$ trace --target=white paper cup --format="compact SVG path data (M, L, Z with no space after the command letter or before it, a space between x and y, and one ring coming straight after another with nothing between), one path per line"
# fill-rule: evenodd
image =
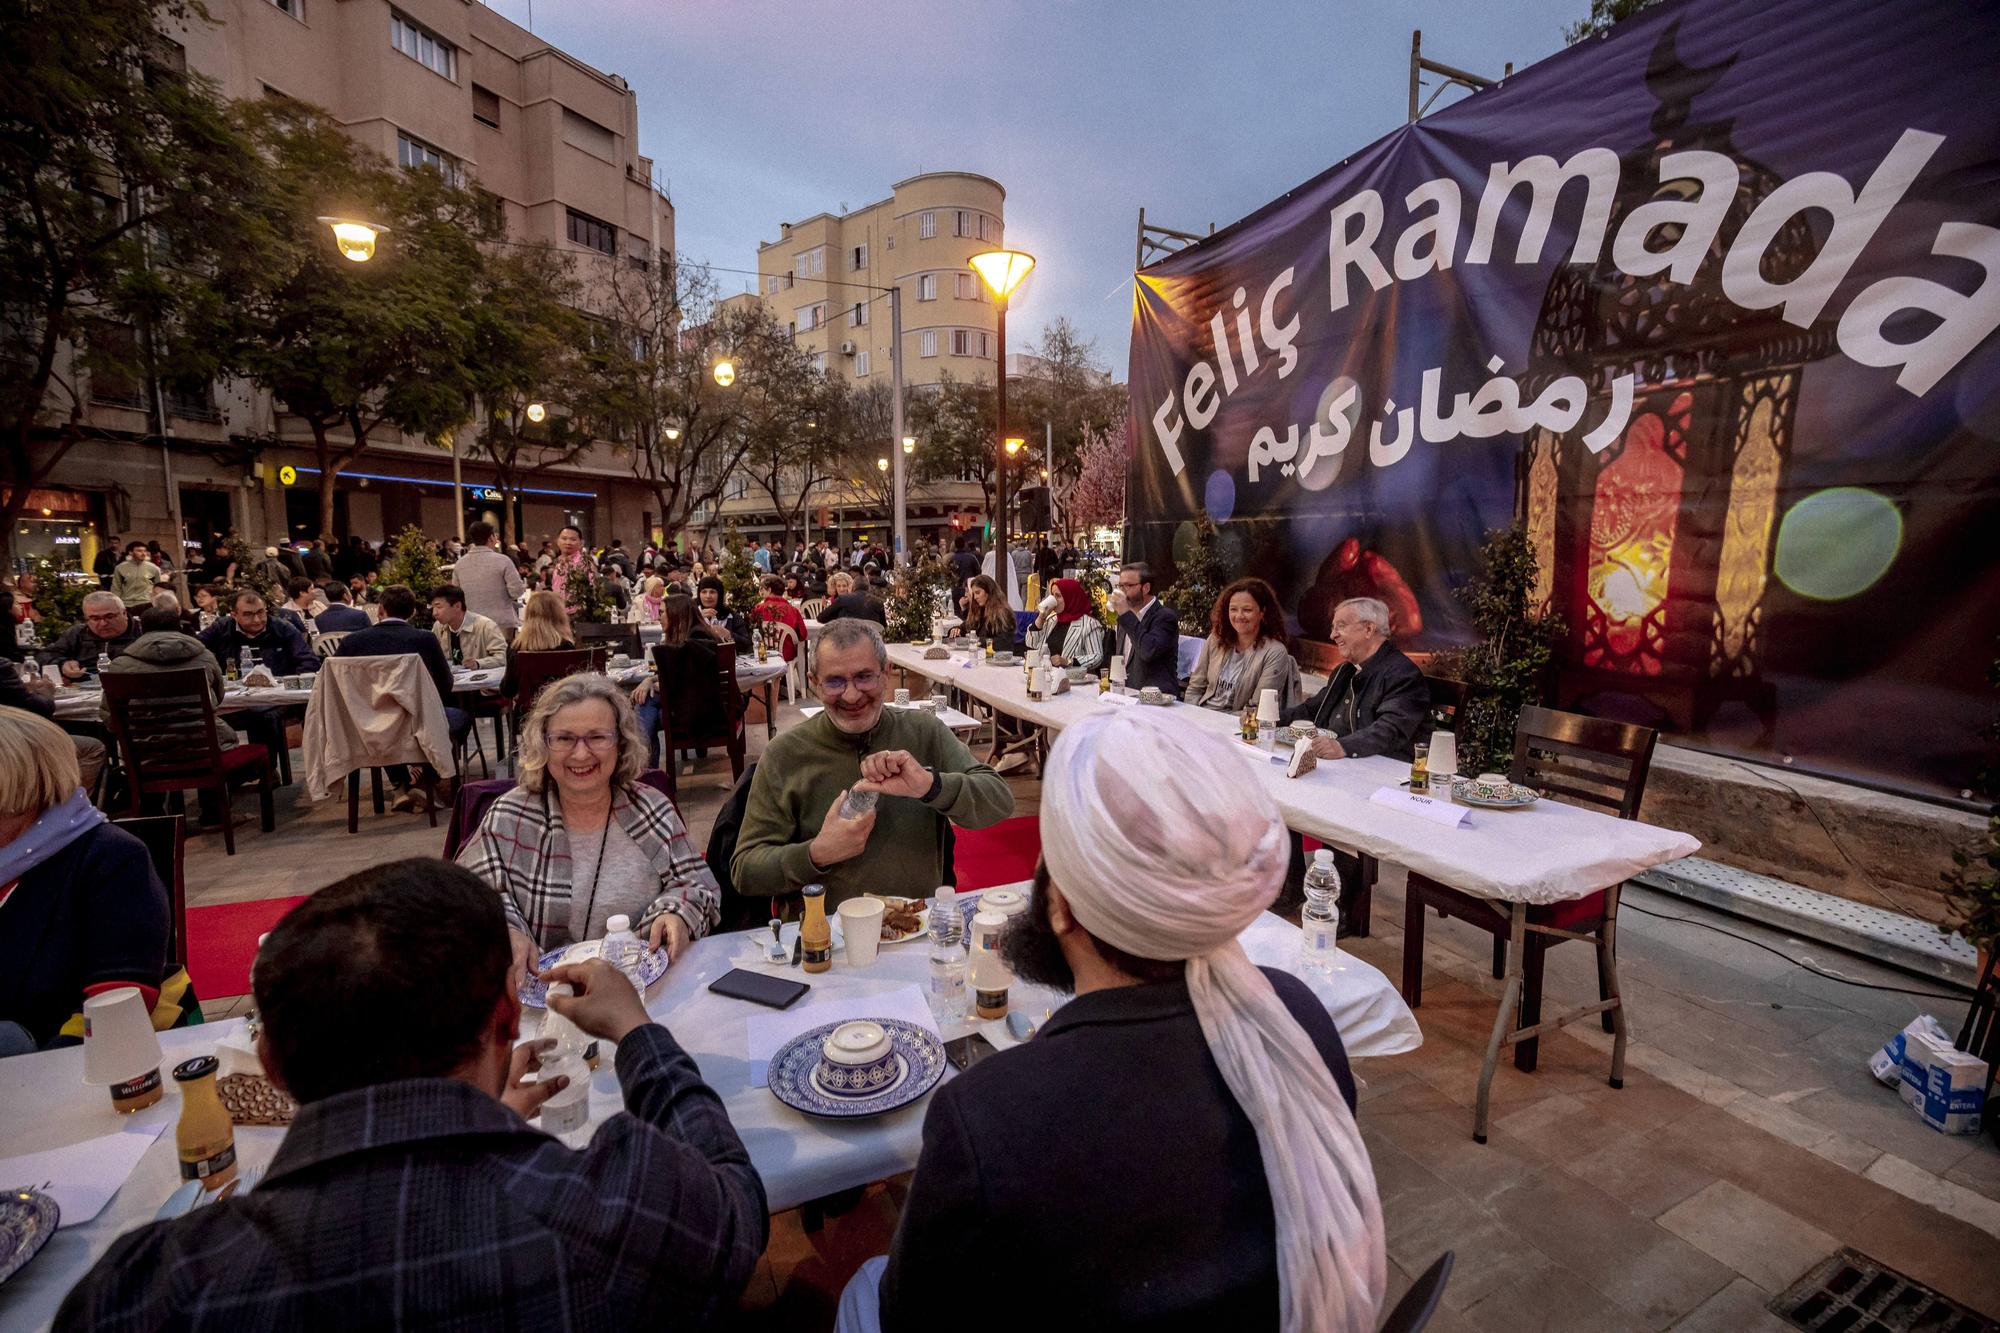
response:
M879 950L885 906L881 899L862 897L843 901L836 910L842 929L847 962L850 966L865 967L875 962Z
M910 703L911 699L910 691L906 688L899 688L894 691L893 701L896 705L906 705Z
M122 987L85 998L82 1009L85 1022L84 1083L110 1088L115 1108L128 1113L159 1100L161 1048L142 994L136 987Z

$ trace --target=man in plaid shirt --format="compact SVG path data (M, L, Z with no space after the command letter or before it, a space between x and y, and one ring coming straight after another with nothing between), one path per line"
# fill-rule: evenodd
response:
M548 972L578 992L552 1002L588 1034L613 1043L627 1112L602 1123L584 1150L572 1150L524 1121L556 1087L522 1083L534 1056L514 1049L520 1003L508 984L510 950L498 897L467 870L416 858L365 870L316 894L280 923L260 952L254 982L265 1071L300 1103L293 1124L258 1187L177 1219L152 1223L120 1238L63 1303L58 1329L437 1328L697 1328L731 1309L767 1243L767 1196L720 1102L667 1030L650 1022L630 982L598 960Z

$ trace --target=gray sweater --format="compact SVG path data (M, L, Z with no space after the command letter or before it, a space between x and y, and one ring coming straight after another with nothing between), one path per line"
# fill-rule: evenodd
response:
M1211 636L1204 640L1184 694L1184 700L1202 706L1240 714L1244 708L1256 705L1264 688L1277 689L1280 711L1293 707L1298 701L1302 686L1298 667L1285 645L1275 640L1264 639L1248 654L1231 686L1224 686L1221 680L1223 669L1234 648L1224 648Z

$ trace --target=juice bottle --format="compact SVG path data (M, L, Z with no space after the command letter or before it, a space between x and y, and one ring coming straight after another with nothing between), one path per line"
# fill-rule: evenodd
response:
M215 1082L219 1063L214 1056L200 1056L175 1066L172 1076L180 1086L183 1106L176 1130L176 1144L182 1180L199 1180L204 1190L216 1191L235 1179L238 1172L232 1122L220 1099Z
M825 910L825 886L810 883L801 889L804 901L805 913L801 929L802 969L809 973L825 972L830 968L832 952L830 925Z

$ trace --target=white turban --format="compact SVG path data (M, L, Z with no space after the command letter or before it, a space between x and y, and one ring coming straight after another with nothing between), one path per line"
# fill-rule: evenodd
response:
M1204 1036L1228 1087L1255 1129L1275 1212L1282 1327L1289 1332L1367 1333L1374 1328L1386 1284L1385 1241L1372 1168L1352 1114L1316 1046L1237 942L1237 936L1273 901L1290 861L1287 834L1273 801L1228 752L1229 743L1160 710L1105 708L1065 729L1049 754L1042 794L1043 854L1050 873L1078 921L1094 938L1144 959L1187 960L1187 984Z

